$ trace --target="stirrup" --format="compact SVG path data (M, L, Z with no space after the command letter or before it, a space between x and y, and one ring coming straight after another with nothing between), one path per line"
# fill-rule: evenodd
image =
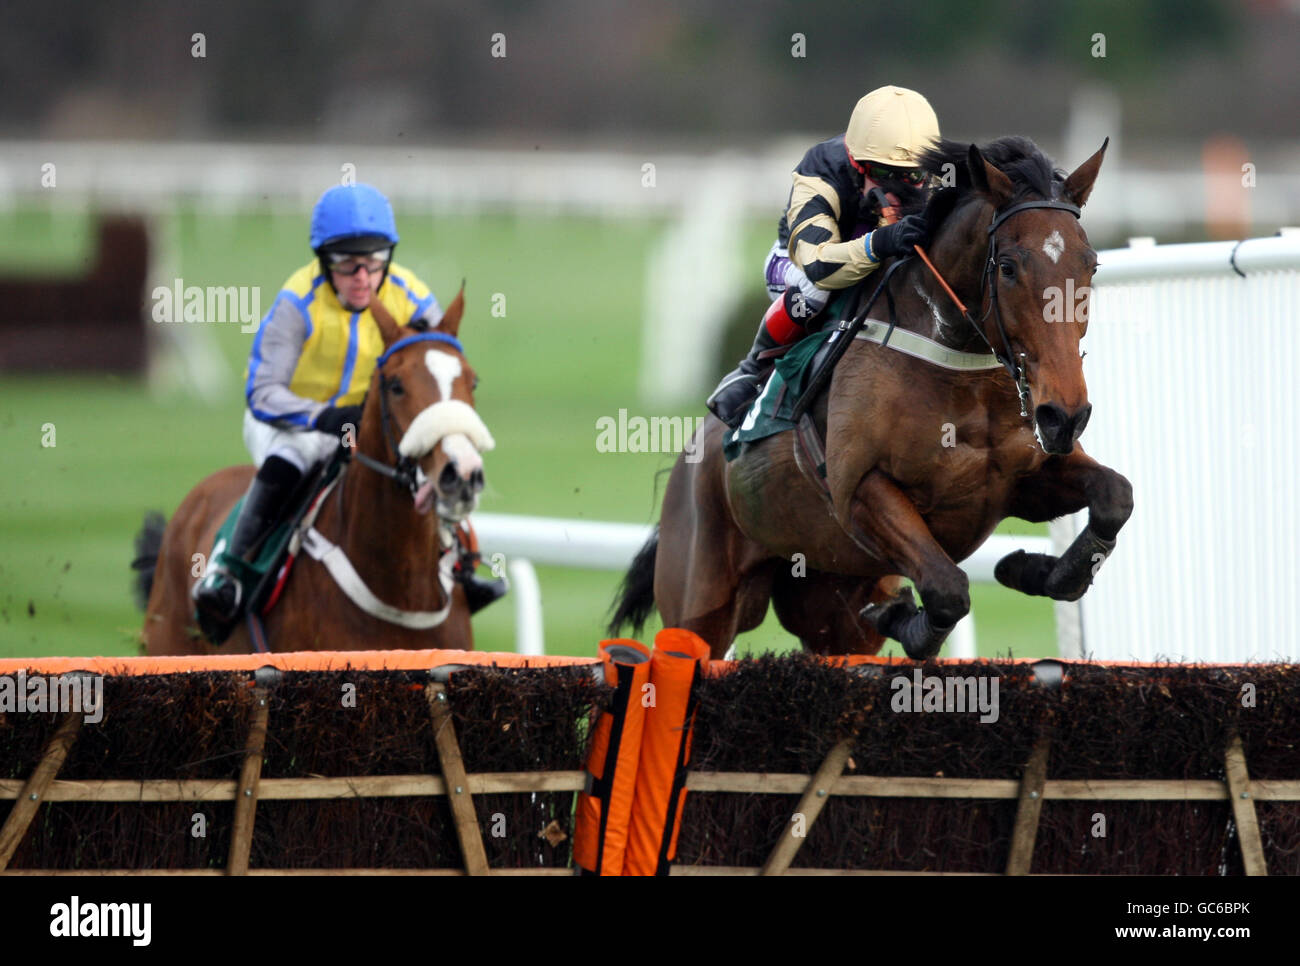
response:
M202 593L206 590L214 590L218 588L217 578L223 578L225 583L235 588L235 598L233 606L233 617L226 619L237 619L242 608L243 602L243 587L241 581L234 576L224 564L212 563L191 590L191 598L198 607L200 600L208 600L207 594ZM212 615L218 617L222 615Z
M242 583L223 565L213 563L191 590L191 599L194 606L194 618L204 636L214 645L219 646L227 640L243 615L244 595ZM225 586L234 586L234 603L228 611L216 612L214 606L217 602L210 599L204 591L217 591L222 585L217 580L223 580Z

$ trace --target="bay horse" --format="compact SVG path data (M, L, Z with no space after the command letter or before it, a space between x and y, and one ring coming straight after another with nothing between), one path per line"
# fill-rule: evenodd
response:
M462 289L435 329L419 330L399 326L377 298L369 305L385 346L372 376L355 437L356 449L331 490L321 499L313 528L321 539L305 541L277 603L263 619L268 650L352 650L382 648L473 648L469 610L461 583L449 579L455 527L475 509L485 481L480 453L493 447L492 437L472 406L475 376L457 339L464 303ZM202 572L191 561L211 551L217 531L252 479L253 466L228 467L206 478L188 494L161 535L146 528L138 540L141 556L138 592L148 595L142 639L149 655L252 652L254 647L246 619L219 648L206 641L193 625L190 589ZM341 559L363 586L346 595L333 574ZM368 601L368 611L352 598Z
M1097 177L1107 144L1067 176L1028 139L1008 136L979 147L942 139L920 161L927 174L947 180L927 201L933 271L918 258L909 256L888 281L898 332L887 348L883 305L844 352L825 391L809 410L825 444L824 488L794 429L746 445L733 463L722 456L727 427L710 415L700 427L693 463L679 456L668 480L658 529L637 555L615 600L610 635L629 622L638 629L656 604L666 625L692 630L709 642L715 659L724 656L736 635L760 624L771 601L783 626L816 653L877 653L886 638L899 640L911 659L935 656L954 624L971 610L967 576L956 564L974 552L1005 517L1043 522L1087 508L1090 522L1061 557L1017 551L1001 559L994 574L1001 583L1027 594L1074 601L1083 595L1133 509L1131 485L1121 474L1090 459L1076 442L1091 415L1079 346L1087 316L1070 304L1059 322L1047 308L1064 293L1086 294L1098 260L1077 220ZM917 605L899 575L915 583L923 606Z

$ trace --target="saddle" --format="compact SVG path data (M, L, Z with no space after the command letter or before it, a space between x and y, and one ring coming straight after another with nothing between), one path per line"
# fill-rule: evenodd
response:
M809 381L815 371L816 359L829 338L829 332L821 331L805 337L782 351L775 363L762 390L739 427L729 432L724 443L724 455L728 461L734 460L742 451L745 445L796 428L799 421L794 410L807 389Z

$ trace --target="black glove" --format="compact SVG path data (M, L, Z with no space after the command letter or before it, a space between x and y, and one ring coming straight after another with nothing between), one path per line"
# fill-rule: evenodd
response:
M869 251L878 261L909 253L915 244L924 240L928 233L928 226L922 213L907 215L895 223L877 229L869 235Z
M317 416L313 427L318 431L337 435L341 434L344 426L350 423L354 428L359 428L362 409L360 405L337 407L328 407Z

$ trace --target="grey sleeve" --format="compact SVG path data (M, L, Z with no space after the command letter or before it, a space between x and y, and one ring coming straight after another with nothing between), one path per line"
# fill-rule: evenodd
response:
M326 404L299 396L290 391L289 387L308 333L309 321L290 292L281 292L260 326L254 339L250 356L246 386L246 398L249 409L257 419L282 427L310 428Z
M426 321L430 329L436 329L441 321L443 313L436 297L431 294L426 300L427 304L419 307L413 317L412 321L417 318L421 318Z

